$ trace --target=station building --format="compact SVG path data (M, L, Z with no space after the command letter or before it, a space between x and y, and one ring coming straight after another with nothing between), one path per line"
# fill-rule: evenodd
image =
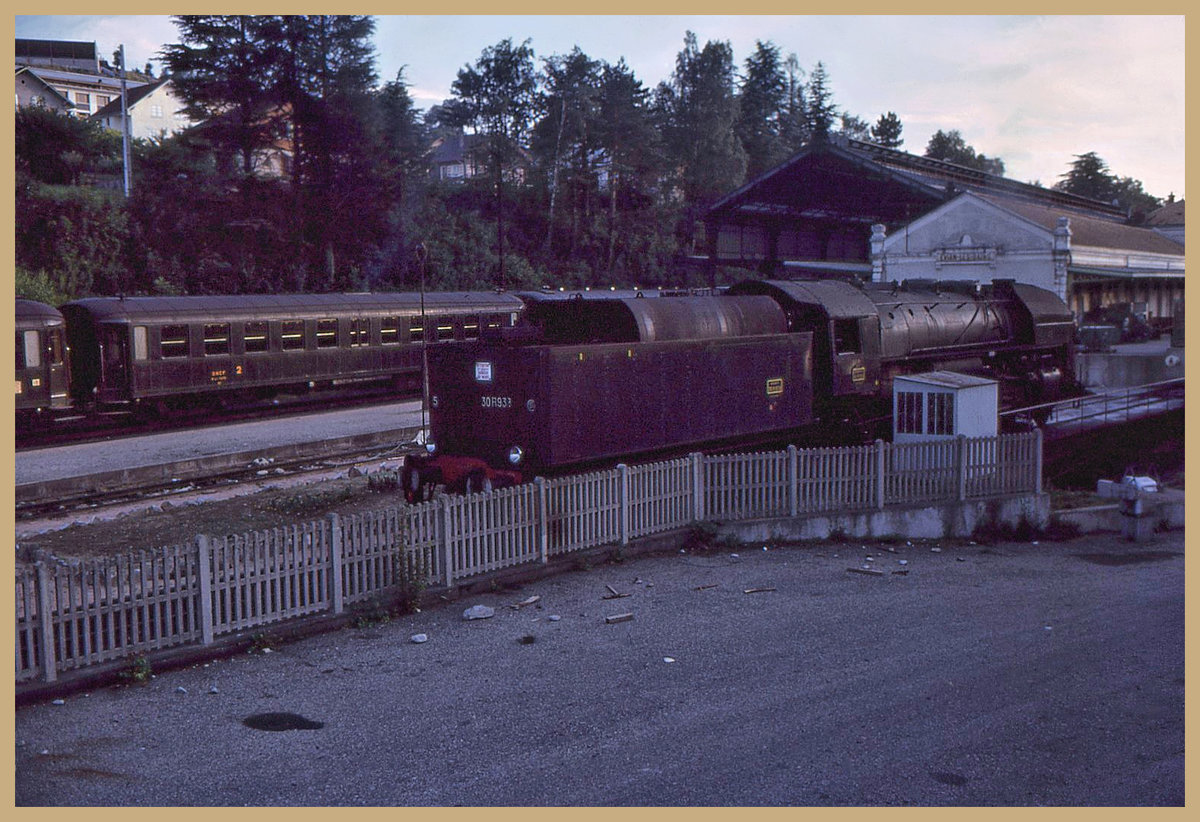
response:
M1116 206L835 135L824 141L814 141L791 158L719 200L704 215L700 255L712 272L718 266L748 267L768 276L852 277L865 281L925 279L1015 280L1055 291L1079 317L1092 308L1125 302L1141 308L1149 320L1168 325L1184 292L1184 245L1169 232L1135 224ZM1182 224L1182 206L1171 211Z

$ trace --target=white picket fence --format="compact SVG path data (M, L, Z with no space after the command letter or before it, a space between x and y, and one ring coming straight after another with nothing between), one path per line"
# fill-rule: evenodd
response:
M218 538L200 535L189 543L121 556L77 562L41 561L16 573L16 681L55 680L59 672L189 644L210 644L218 637L312 614L340 614L349 606L385 597L402 586L450 586L469 577L598 546L613 545L705 521L792 517L1041 492L1042 432L902 445L884 443L850 448L795 449L767 453L703 455L547 480L466 497L443 496L415 506L400 506L375 515L338 516L288 527Z

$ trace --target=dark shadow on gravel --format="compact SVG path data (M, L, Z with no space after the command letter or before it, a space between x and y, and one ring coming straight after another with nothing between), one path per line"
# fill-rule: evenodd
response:
M243 724L252 729L275 732L293 730L310 730L323 728L325 723L311 720L297 714L286 712L270 712L251 715L243 720Z

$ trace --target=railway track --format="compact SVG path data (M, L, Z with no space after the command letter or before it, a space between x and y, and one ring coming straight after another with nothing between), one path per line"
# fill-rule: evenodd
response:
M417 398L419 394L397 394L391 390L379 389L374 391L328 392L324 394L290 395L262 404L227 409L199 408L178 411L165 417L150 418L131 412L114 412L90 416L65 417L43 427L16 431L16 451L21 452L44 448L139 436L273 418L282 419L292 415L311 413L316 407L337 408L355 408L374 404L403 402Z
M58 494L16 502L16 530L18 539L25 534L56 527L53 523L69 524L84 515L94 520L138 506L167 501L182 501L195 496L234 496L263 490L263 486L283 482L300 485L341 476L351 467L365 463L394 463L398 466L406 455L417 451L419 447L411 442L371 447L332 447L292 458L276 459L259 457L244 465L195 471L190 476L132 482L120 488L85 482Z

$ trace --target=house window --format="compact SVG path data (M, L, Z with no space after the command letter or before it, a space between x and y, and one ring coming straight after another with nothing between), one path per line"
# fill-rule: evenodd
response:
M86 108L90 108L90 97L89 93L77 92L75 94L75 103Z
M245 323L244 332L244 348L246 353L260 353L269 351L268 323L265 321L254 321Z
M162 118L164 115L164 111L162 105L151 105L150 110L150 116L153 118Z
M897 433L906 434L922 434L922 400L923 394L916 392L896 392L895 424Z
M337 327L338 323L336 319L320 319L317 323L317 348L323 348L336 347L338 344Z
M954 431L954 418L953 395L946 393L929 393L927 401L927 433L941 435L952 435Z
M160 337L160 358L166 358L188 357L188 325L168 325L162 327Z
M204 324L204 352L206 356L228 355L230 348L230 323Z
M97 109L102 108L110 102L112 98L106 95L97 95Z
M384 317L381 321L381 343L385 345L398 344L400 340L400 317Z
M304 337L304 321L296 320L291 321L285 321L282 323L281 346L283 350L301 350L305 348Z

